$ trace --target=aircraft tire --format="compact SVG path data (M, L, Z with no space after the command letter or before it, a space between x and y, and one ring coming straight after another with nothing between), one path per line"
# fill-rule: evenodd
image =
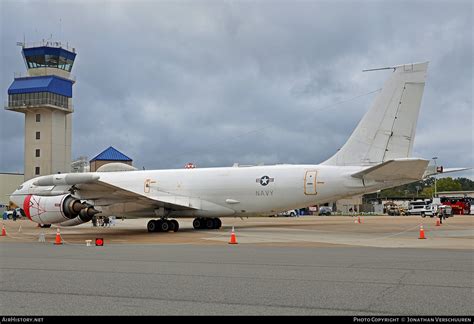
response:
M156 233L157 232L161 232L162 230L162 226L163 220L161 219L157 219L159 220L155 220L155 221L157 225Z
M164 232L168 232L169 231L171 226L170 222L166 220L162 220L159 229L160 227L160 231Z
M177 221L173 219L173 220L170 221L171 225L172 223L171 230L174 232L178 232L179 228L179 224L178 221Z
M207 220L206 218L205 224L205 228L208 229L215 229L216 227L216 223L214 218L208 218Z
M214 218L215 227L213 228L218 229L220 229L222 225L222 223L220 219L218 218Z
M195 218L193 221L193 225L194 229L200 229L202 225L202 223L203 223L201 218Z
M157 221L155 220L150 220L147 225L147 228L148 232L156 232L158 228L157 223Z

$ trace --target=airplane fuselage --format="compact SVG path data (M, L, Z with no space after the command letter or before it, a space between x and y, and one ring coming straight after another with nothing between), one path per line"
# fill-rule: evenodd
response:
M102 181L148 198L189 206L192 210L173 211L168 215L173 217L218 216L250 216L266 214L274 214L281 211L329 202L340 198L377 190L392 185L387 183L365 183L360 179L355 178L350 175L365 168L363 167L349 167L314 165L277 165L269 166L160 170L121 172L105 172L97 173ZM95 205L106 215L122 215L142 217L150 213L150 209L133 200L113 203L113 198L99 201L93 197L80 197L86 199L95 199Z

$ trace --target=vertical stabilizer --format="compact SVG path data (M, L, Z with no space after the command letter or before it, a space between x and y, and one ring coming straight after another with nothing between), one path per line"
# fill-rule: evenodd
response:
M338 152L322 164L329 165L375 165L393 159L410 157L413 147L415 133L424 87L428 62L408 64L393 67L394 71L376 98L371 108L364 116L348 140Z

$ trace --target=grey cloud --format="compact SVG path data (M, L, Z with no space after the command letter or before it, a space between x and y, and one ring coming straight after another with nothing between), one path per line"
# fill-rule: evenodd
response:
M414 153L427 158L437 155L444 165L473 165L472 144L472 4L467 1L426 2L319 1L237 2L82 2L78 1L18 3L4 0L1 9L2 47L1 72L2 97L4 101L14 72L24 70L21 54L14 44L26 35L28 40L36 40L52 33L59 35L59 18L62 19L61 35L77 48L78 55L73 71L78 80L74 87L73 156L86 155L92 157L111 144L134 159L137 167L156 168L182 167L185 162L194 161L200 166L220 166L235 163L317 163L332 155L346 140L376 94L357 97L381 87L388 74L384 72L362 73L361 69L425 60L431 61L418 127ZM22 167L23 141L21 134L13 135L12 128L22 128L22 116L1 110L1 145L9 151L8 156L1 154L0 171L12 171Z

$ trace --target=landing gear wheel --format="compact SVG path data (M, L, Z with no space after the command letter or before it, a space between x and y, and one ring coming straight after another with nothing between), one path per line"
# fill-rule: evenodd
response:
M164 232L168 232L170 229L170 225L169 221L166 220L162 220L161 223L160 230Z
M200 229L202 225L202 220L201 218L197 218L193 220L193 225L194 229Z
M147 225L147 228L148 232L156 232L158 228L157 223L157 221L155 220L150 220Z
M222 223L220 219L219 218L215 218L214 221L215 225L215 229L220 229L222 225Z
M155 220L156 224L156 232L161 232L162 230L162 226L163 220L161 219L157 220Z
M216 224L215 223L214 219L213 218L209 218L207 219L206 220L206 228L209 229L215 229Z
M179 228L179 224L178 221L174 220L172 220L170 221L171 225L171 231L178 232Z

